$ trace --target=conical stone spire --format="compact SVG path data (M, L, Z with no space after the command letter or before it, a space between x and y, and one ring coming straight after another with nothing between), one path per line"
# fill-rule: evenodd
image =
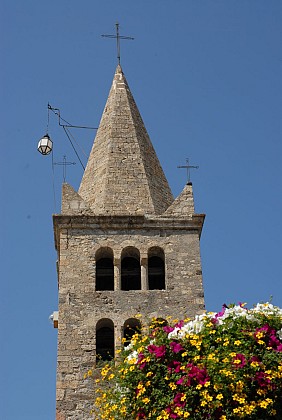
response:
M89 158L79 190L79 195L87 202L94 214L122 215L161 214L171 205L173 198L171 191L151 142L120 65L118 65L109 95Z

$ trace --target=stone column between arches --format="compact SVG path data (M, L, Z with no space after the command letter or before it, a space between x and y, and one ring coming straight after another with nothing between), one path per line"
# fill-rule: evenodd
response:
M117 291L121 290L121 259L119 258L114 258L114 262L113 260L114 266L114 290Z
M147 255L142 255L140 256L141 274L141 290L147 290L149 289L148 284L148 259Z

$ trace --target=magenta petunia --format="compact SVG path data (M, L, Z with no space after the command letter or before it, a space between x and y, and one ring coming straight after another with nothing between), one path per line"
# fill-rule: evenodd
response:
M164 329L162 330L168 334L174 330L174 327L168 326L164 326L163 328Z
M185 407L186 403L184 399L183 398L185 394L183 393L177 393L176 396L175 396L173 401L174 401L175 406L180 407Z
M184 325L184 321L182 320L178 322L174 325L174 328L182 328Z
M178 361L171 361L167 366L167 367L169 371L170 372L174 371L175 373L179 373L180 371L181 363Z
M271 381L267 376L265 373L260 371L261 372L256 372L255 377L254 375L254 380L258 383L261 388L267 387L270 388L272 387Z
M145 368L147 363L146 363L145 359L146 359L143 353L139 353L138 356L138 358L137 363L139 367L141 370Z
M178 353L183 350L183 348L181 344L174 341L170 343L171 350L175 353Z
M186 383L187 386L190 386L193 379L197 383L203 385L211 378L208 376L206 368L200 368L192 363L188 363L186 367L189 369L187 377L188 379Z
M165 356L166 350L166 346L164 345L159 346L153 345L149 345L148 347L148 351L152 354L154 354L157 358L161 358Z
M236 369L244 367L246 364L246 359L244 355L240 353L238 353L233 359L233 367L238 368Z
M175 419L179 418L179 417L176 413L175 414L173 410L170 406L166 408L166 412L170 415L170 418Z

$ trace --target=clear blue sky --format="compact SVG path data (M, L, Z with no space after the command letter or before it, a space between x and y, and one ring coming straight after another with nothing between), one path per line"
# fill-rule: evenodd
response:
M54 203L51 157L42 157L37 151L37 142L46 131L48 103L61 109L62 116L73 124L96 126L99 122L116 66L115 41L101 38L100 34L113 33L115 21L119 20L121 34L135 37L135 41L123 41L122 46L122 66L146 126L175 196L180 193L186 181L185 172L177 168L189 157L192 164L201 166L192 175L197 212L207 214L201 241L201 249L207 310L218 310L224 302L246 301L250 304L273 297L274 304L282 305L281 219L282 209L282 157L281 134L282 89L281 82L282 1L278 0L120 0L58 0L1 0L1 7L1 190L1 322L1 420L51 420L55 418L55 382L57 333L47 319L57 307L56 255L53 242L52 213L59 212L63 168L56 166L54 180L56 199ZM77 164L68 168L66 180L77 189L82 175L82 169L54 115L50 116L50 133L54 142L54 160L59 163L65 155ZM93 142L93 132L73 130L73 134L87 154Z

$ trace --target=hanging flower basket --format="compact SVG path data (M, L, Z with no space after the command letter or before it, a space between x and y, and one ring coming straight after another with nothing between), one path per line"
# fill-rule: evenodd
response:
M248 310L243 304L224 306L220 312L197 315L195 319L174 322L170 325L163 320L153 320L146 334L135 334L130 344L121 352L118 361L105 365L101 372L101 378L95 381L95 402L93 413L97 419L115 420L122 419L134 420L145 419L160 420L177 419L210 420L245 419L282 419L282 310L269 303L261 303Z

